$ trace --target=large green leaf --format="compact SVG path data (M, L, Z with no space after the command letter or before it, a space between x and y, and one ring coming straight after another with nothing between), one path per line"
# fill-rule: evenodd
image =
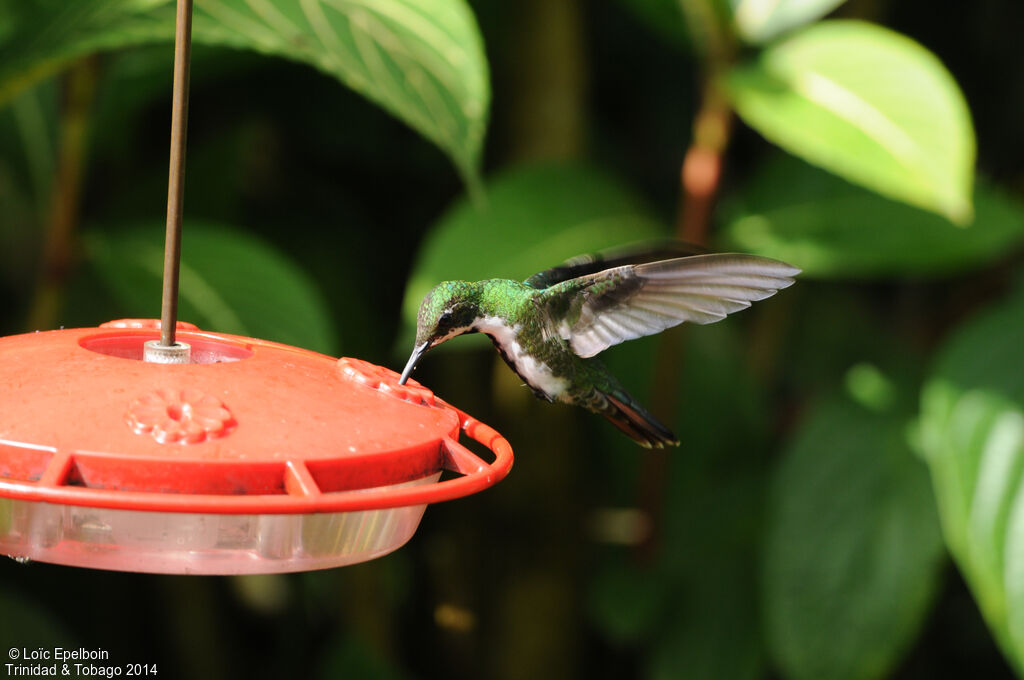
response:
M725 241L734 248L780 259L803 269L805 276L824 277L933 275L944 274L985 264L1024 240L1024 208L987 183L979 183L975 190L976 217L970 229L958 229L939 216L874 194L793 158L781 154L758 168L740 193L723 207Z
M763 477L745 470L720 471L716 474L703 473L686 486L692 497L678 504L674 495L680 490L679 476L694 474L689 466L680 460L673 463L675 481L669 485L670 503L666 541L673 543L664 550L677 553L668 563L683 571L672 576L675 593L663 606L667 613L657 630L649 636L654 645L647 660L647 677L656 680L683 678L690 680L757 680L765 675L764 643L759 623L756 575L750 566L756 562L756 547L761 527L757 520L763 511ZM682 562L678 558L686 549L694 553ZM725 451L718 455L742 455L742 451Z
M486 60L476 22L464 0L196 0L193 34L194 42L253 50L306 63L332 75L399 118L446 151L469 181L474 181L487 120L490 94ZM0 45L0 105L30 84L54 73L75 58L98 51L173 39L175 5L167 0L31 0L0 0L0 16L10 11L15 18L12 32Z
M259 239L247 233L208 223L185 221L180 275L179 318L194 323L203 329L261 338L299 346L334 355L338 344L326 305L315 286L297 266ZM86 238L87 256L92 267L122 304L124 317L159 317L163 263L163 226L154 224L124 232L94 232Z
M959 330L941 351L935 369L922 394L921 442L931 469L946 542L966 579L992 632L1018 674L1024 674L1024 349L1024 290Z
M421 248L406 289L403 311L406 332L403 340L410 341L420 301L433 286L444 280L476 280L502 278L520 280L577 255L665 235L665 227L653 220L638 198L611 177L594 169L578 165L542 165L517 168L506 172L487 184L487 202L481 205L463 198L433 227ZM402 342L403 352L408 342Z
M941 214L962 224L972 216L971 193L975 156L974 134L967 105L954 79L932 53L905 36L871 24L846 20L822 22L762 51L756 61L735 68L726 79L726 87L740 116L769 140L811 162L880 193Z
M8 12L12 19L9 32L0 35L0 105L6 105L11 98L40 80L53 75L74 59L96 52L149 42L172 40L174 33L174 9L168 0L80 0L73 2L58 0L0 0L0 16Z
M846 0L732 0L734 21L740 34L749 41L761 43L765 42L786 31L820 18L842 4Z
M835 397L812 411L782 460L771 490L763 576L766 631L769 647L784 676L792 680L866 680L885 677L914 640L932 600L945 554L925 466L912 454L906 439L906 416L897 409L886 411L884 399L878 412L869 410L849 399Z

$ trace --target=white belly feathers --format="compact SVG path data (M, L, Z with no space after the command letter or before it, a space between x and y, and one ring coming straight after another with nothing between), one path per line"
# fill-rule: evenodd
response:
M519 325L509 326L499 317L488 316L478 319L473 326L475 330L488 334L496 340L504 353L513 364L517 372L532 388L542 391L557 401L568 385L568 381L554 375L546 363L538 361L533 357L526 354L518 341Z

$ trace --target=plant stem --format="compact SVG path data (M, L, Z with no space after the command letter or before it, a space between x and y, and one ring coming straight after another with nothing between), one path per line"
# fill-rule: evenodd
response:
M78 223L82 174L87 148L89 121L98 75L98 62L96 56L89 56L73 65L62 78L62 102L59 122L57 159L52 188L49 220L43 250L39 281L32 301L26 326L27 330L50 329L55 325L60 313L63 290L72 266L74 233Z
M731 37L707 0L680 0L694 38L704 57L702 104L694 117L692 142L684 156L680 175L681 190L676 229L677 239L701 246L707 246L712 212L722 176L723 156L730 138L732 113L728 101L719 87L720 76L732 62L734 50ZM670 424L678 410L679 385L682 378L685 328L679 327L661 334L657 348L652 396L656 416ZM663 449L651 451L645 458L639 481L639 506L651 521L649 539L638 547L640 559L649 560L657 553L662 525L662 511L672 452ZM677 433L685 447L685 433Z
M681 184L680 204L677 221L677 237L700 246L707 245L712 210L720 182L724 153L730 140L732 110L720 85L722 77L734 61L736 48L730 20L718 15L714 0L679 0L702 58L702 91L701 106L694 118L691 144L684 157L680 176Z
M730 138L732 114L726 99L719 89L714 79L706 84L701 108L695 117L692 143L684 157L681 173L681 200L677 224L677 236L683 240L701 246L706 246L710 229L711 216L721 179L723 164L723 156Z

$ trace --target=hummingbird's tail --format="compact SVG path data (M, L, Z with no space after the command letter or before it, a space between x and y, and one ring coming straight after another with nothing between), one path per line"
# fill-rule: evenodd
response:
M621 388L613 393L595 390L595 399L591 402L594 410L602 415L628 436L645 448L660 448L679 445L679 441L671 431L663 425Z

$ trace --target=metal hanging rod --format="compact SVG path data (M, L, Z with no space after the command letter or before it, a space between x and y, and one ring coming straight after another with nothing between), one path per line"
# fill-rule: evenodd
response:
M160 344L165 348L174 347L177 321L182 217L183 202L189 90L192 14L193 0L177 0L172 106L171 136L164 269L161 320L161 333Z

